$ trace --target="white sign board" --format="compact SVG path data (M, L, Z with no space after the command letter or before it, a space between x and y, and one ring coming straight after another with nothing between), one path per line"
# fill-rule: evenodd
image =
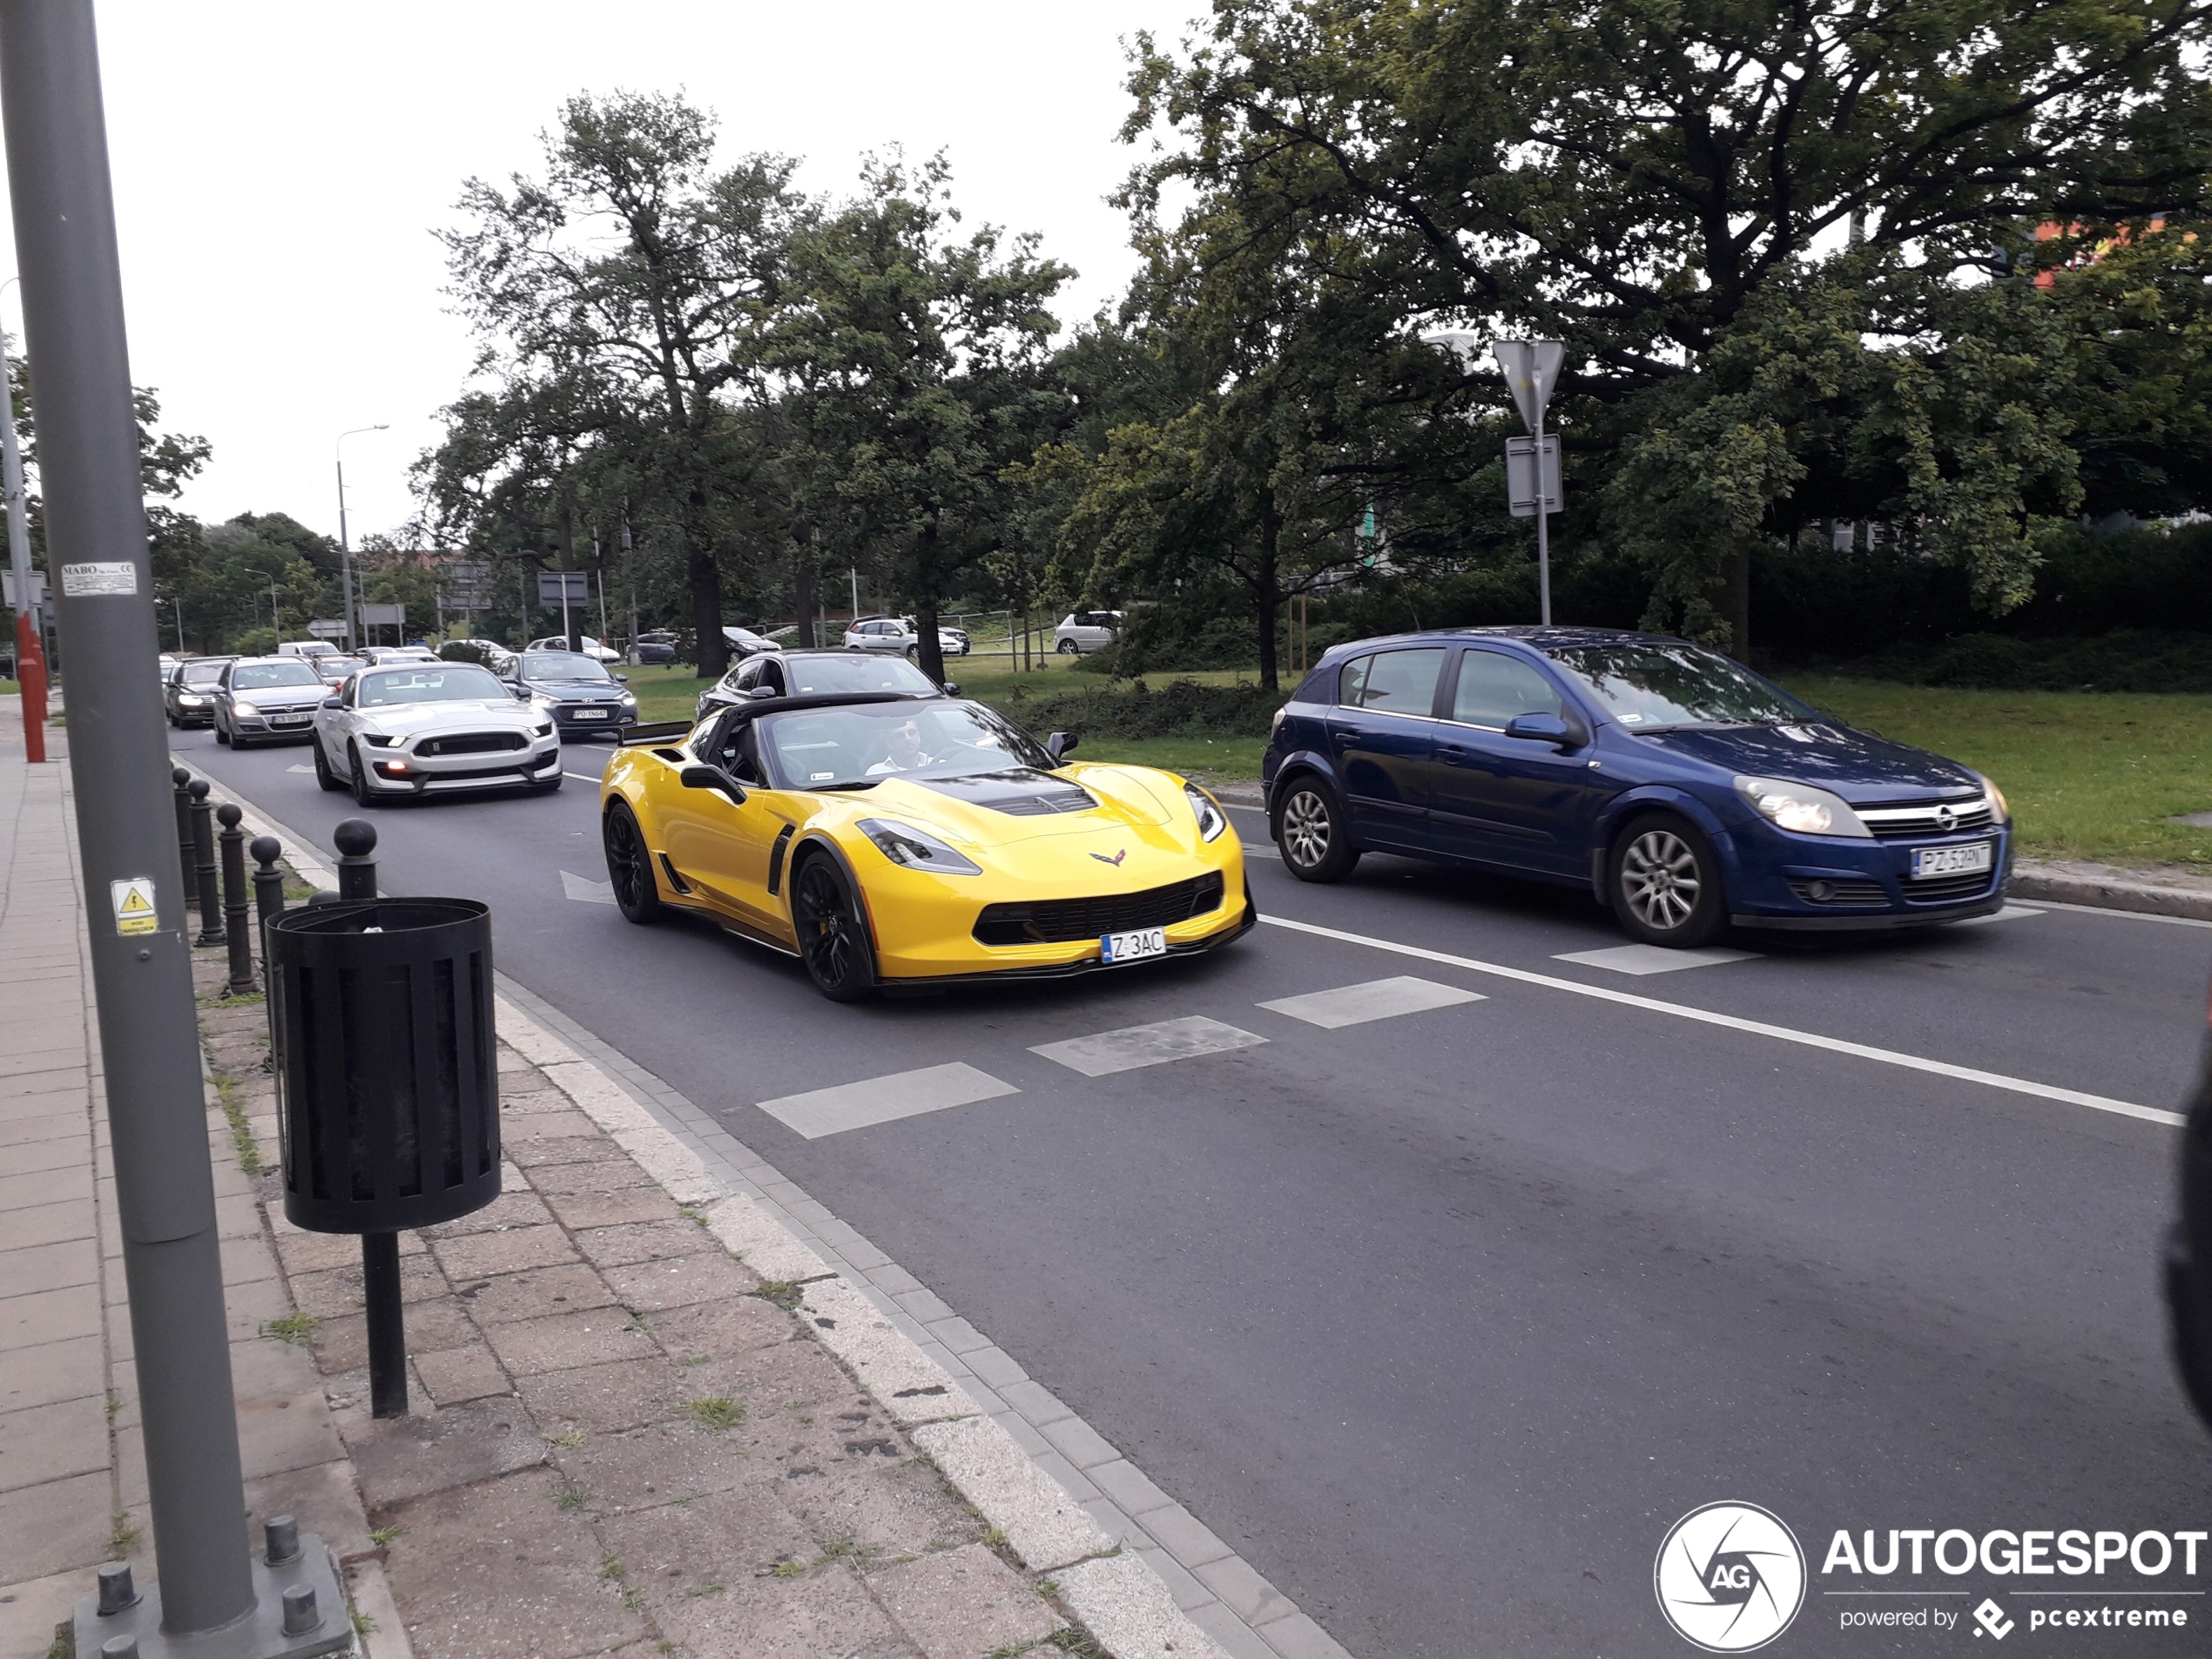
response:
M5 605L12 610L24 608L18 603L17 578L13 570L0 572L0 597L3 597ZM48 597L47 577L45 572L34 570L30 573L31 604L44 604Z
M307 625L307 631L311 637L325 639L334 639L342 637L347 631L343 620L326 619L311 620Z
M388 625L405 627L405 606L399 604L363 604L359 608L360 617L365 625Z
M1506 462L1509 508L1513 516L1522 517L1536 516L1541 487L1543 510L1548 514L1561 510L1559 439L1555 435L1547 435L1541 441L1541 483L1538 477L1537 439L1523 437L1507 440Z

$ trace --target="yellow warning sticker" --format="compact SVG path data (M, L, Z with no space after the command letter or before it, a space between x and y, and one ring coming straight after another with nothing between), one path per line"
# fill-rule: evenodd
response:
M111 884L113 907L118 934L130 935L151 934L158 930L158 920L154 900L154 880L149 876L113 880Z

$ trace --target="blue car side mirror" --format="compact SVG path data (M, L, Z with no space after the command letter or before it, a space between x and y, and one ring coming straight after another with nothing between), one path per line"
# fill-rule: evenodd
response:
M1560 746L1568 746L1578 741L1575 734L1565 720L1556 715L1546 713L1525 713L1513 718L1505 727L1505 735L1509 738L1549 743Z

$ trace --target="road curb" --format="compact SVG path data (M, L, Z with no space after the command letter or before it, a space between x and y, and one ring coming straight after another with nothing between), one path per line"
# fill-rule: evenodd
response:
M2038 900L2212 921L2212 891L2110 878L2085 876L2042 867L2033 861L2016 861L2006 891L2008 897L2033 902Z

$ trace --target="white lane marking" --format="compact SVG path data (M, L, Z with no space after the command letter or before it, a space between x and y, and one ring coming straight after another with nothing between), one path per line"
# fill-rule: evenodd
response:
M2186 1122L2181 1114L2138 1104L1688 1006L1667 1003L1654 998L1276 916L1261 915L1262 923L1548 988L1934 1075L2179 1128Z
M1955 925L1963 926L1982 925L2006 920L2039 915L2043 913L2040 907L2007 904L2000 912L1986 915L1971 918Z
M604 782L603 775L597 774L583 774L563 771L563 776L597 785Z
M617 902L610 881L597 881L562 870L560 873L565 898L570 900L589 903L613 905Z
M2038 898L2033 902L2037 909L2054 909L2105 917L2202 928L2212 927L2212 921L2199 918L2178 916L2101 906L2090 906Z
M760 1109L806 1138L812 1139L1021 1092L1015 1087L963 1062L954 1062L806 1092L758 1103Z
M1639 977L1758 958L1759 954L1720 948L1675 949L1639 943L1555 955L1553 960L1599 968Z
M1326 1029L1330 1029L1487 999L1480 994L1413 976L1398 976L1261 1002L1257 1006Z
M1225 809L1231 811L1250 813L1266 817L1267 813L1265 807L1239 803L1223 801L1218 803Z
M1031 1048L1031 1052L1089 1076L1094 1077L1208 1054L1238 1049L1265 1043L1264 1037L1201 1015L1183 1018L1109 1031Z
M293 765L287 768L287 773L314 776L314 769L312 765Z

